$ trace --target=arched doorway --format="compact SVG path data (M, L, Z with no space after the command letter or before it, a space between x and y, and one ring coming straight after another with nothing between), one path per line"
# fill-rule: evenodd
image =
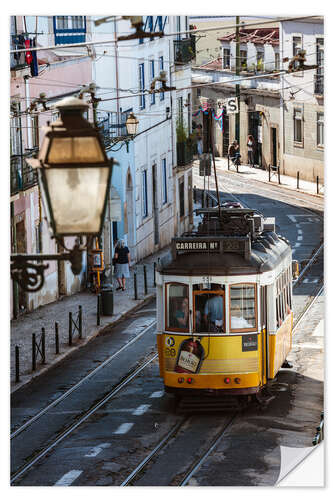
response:
M128 169L126 179L126 199L124 209L124 233L127 234L127 245L130 251L131 256L131 260L136 260L135 247L134 233L135 229L134 220L134 214L133 191L133 183L131 174L130 169Z

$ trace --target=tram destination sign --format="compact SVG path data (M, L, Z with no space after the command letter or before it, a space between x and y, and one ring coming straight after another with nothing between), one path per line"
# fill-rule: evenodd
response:
M182 253L201 252L231 253L229 252L244 254L250 251L250 243L248 237L243 237L223 236L216 239L211 239L197 238L193 239L185 238L175 238L173 242L176 253Z
M187 241L181 240L183 241L175 241L175 247L177 252L192 252L190 251L199 252L197 251L204 252L209 252L213 251L218 252L220 251L220 241L202 241L204 240L199 241L197 240Z

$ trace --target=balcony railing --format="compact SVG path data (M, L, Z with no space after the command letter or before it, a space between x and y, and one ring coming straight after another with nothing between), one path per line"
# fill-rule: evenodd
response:
M18 70L23 69L28 67L30 66L26 63L25 56L26 52L18 52L14 53L10 53L10 69L13 70ZM11 50L14 50L25 49L24 41L24 37L21 35L11 35Z
M324 75L314 75L314 94L319 95L323 95L324 93Z
M11 188L11 195L17 194L18 192L26 190L38 184L38 175L37 170L28 165L24 158L33 156L31 151L27 154L23 155L11 155L11 172L10 176Z
M177 142L176 146L177 150L177 166L185 166L191 163L193 159L193 146L191 143L183 142Z
M128 115L130 111L122 112L117 116L117 112L109 112L107 117L103 118L98 121L97 126L104 144L105 149L106 148L110 147L115 139L119 137L124 137L128 136L126 126L126 122Z
M180 40L174 40L174 58L175 64L188 64L191 60L195 58L195 41L194 36L186 39Z

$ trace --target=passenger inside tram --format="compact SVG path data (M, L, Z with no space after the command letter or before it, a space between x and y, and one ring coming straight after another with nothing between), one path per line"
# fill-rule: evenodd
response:
M189 302L188 297L184 297L181 304L180 308L175 311L175 316L178 328L188 328L189 310Z
M223 288L218 284L212 283L209 288L212 293L207 292L206 289L201 289L200 285L194 286L195 318L194 332L224 332L224 303Z
M231 314L231 327L232 329L236 329L253 328L253 325L246 320L243 316L242 312L239 306L237 305L235 306L234 306L232 311Z

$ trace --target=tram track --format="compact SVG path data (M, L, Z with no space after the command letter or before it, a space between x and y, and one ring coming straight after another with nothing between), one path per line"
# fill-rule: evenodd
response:
M227 417L222 426L213 437L208 437L209 442L208 447L205 440L205 446L201 446L203 449L197 454L199 455L193 462L193 457L187 457L182 455L181 460L184 463L191 463L184 472L179 473L179 465L176 459L172 460L178 452L174 450L179 448L179 444L174 440L178 437L184 441L193 433L193 427L198 424L203 427L206 425L202 423L202 416L186 416L171 429L157 444L154 448L138 465L122 482L119 486L135 486L140 485L140 482L146 473L155 474L149 471L149 466L153 465L163 452L163 459L171 464L168 473L170 480L168 484L164 484L163 478L157 478L154 486L186 486L193 476L219 444L227 431L234 422L239 413L237 412ZM186 431L185 425L193 421ZM181 431L184 434L180 437ZM185 454L187 452L182 448ZM207 428L207 435L209 429Z
M48 412L60 403L66 399L70 396L76 391L85 383L90 379L95 376L98 372L104 368L123 352L136 342L152 328L156 326L156 320L154 320L140 333L138 335L123 346L120 349L110 356L100 364L87 375L51 403L36 413L33 417L28 420L16 430L10 434L10 439L13 439L19 435L37 421Z
M150 364L157 358L158 354L154 354L149 359L141 364L131 373L126 376L119 384L106 394L103 398L82 414L80 416L77 420L66 428L58 435L44 448L40 451L22 467L15 471L11 478L11 485L19 479L44 457L66 438L70 435L80 426L112 399L122 390Z

